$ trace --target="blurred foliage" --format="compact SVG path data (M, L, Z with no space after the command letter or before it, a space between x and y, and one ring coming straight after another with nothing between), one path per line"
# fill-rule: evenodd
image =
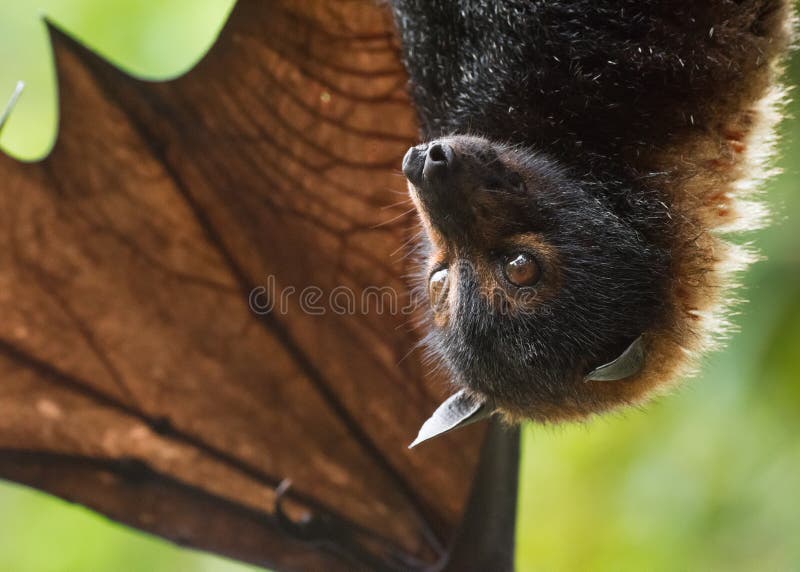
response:
M800 197L796 191L800 173L800 122L791 119L783 123L782 175L768 184L767 195L777 215L771 228L749 236L767 257L744 276L746 303L735 320L740 329L724 350L707 359L700 374L674 394L644 408L578 425L558 428L527 427L524 434L518 543L518 569L617 571L694 569L713 570L800 570L800 282ZM20 77L29 85L1 142L4 150L30 160L48 151L57 119L54 77L47 34L37 11L132 74L151 79L170 78L191 66L213 40L233 0L0 0L0 101ZM110 522L86 510L15 485L0 483L0 569L18 572L135 571L244 571L252 568L186 550ZM800 84L800 58L794 57L788 78L791 85ZM800 102L789 108L800 115Z
M0 481L0 571L7 572L255 572L262 569L244 565L218 557L178 547L163 540L114 523L86 509L33 490Z

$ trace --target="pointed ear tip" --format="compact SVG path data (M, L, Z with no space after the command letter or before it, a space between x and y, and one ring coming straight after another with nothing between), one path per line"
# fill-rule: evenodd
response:
M422 443L429 439L429 437L422 437L421 435L417 435L417 437L408 445L408 449L413 449L415 448Z
M584 378L583 382L596 381L617 381L631 377L641 372L644 366L645 354L643 336L640 335L615 359L596 368L587 374Z
M446 399L434 412L430 418L424 422L417 436L407 448L411 449L424 442L488 417L494 412L494 407L484 399L476 399L466 394L464 390L460 391Z

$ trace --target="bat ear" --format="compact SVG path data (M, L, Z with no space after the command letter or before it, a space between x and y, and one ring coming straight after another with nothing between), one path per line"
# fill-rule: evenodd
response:
M488 399L473 396L462 390L445 400L422 426L416 438L408 447L412 448L432 438L487 418L494 412L494 406Z
M4 109L0 113L0 132L1 132L13 109L20 95L24 88L24 82L20 81L16 85L15 89L10 98Z
M612 361L596 368L587 374L584 381L618 381L632 376L640 372L643 368L645 359L644 344L641 335L623 351L621 355Z

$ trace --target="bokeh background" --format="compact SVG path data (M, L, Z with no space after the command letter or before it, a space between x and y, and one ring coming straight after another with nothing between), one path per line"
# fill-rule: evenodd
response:
M784 171L764 189L775 214L771 227L742 238L757 245L765 257L742 278L747 300L734 319L738 329L724 350L707 358L699 375L673 394L645 408L575 426L551 428L525 427L517 549L519 570L800 570L800 192L800 101L789 106L776 165ZM19 78L29 85L0 141L1 150L30 161L46 154L55 136L57 109L55 74L42 16L136 75L146 79L167 79L186 71L212 43L234 0L0 0L0 107ZM0 571L29 572L213 572L251 571L255 568L178 547L109 521L82 508L17 485L0 481ZM800 85L800 59L795 53L787 70L787 84Z

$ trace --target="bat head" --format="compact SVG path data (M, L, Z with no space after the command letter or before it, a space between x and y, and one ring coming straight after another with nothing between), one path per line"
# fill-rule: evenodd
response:
M456 386L491 402L509 417L553 421L582 417L635 399L636 383L625 391L607 391L604 386L618 381L587 381L588 373L615 359L660 318L667 263L665 249L654 247L587 183L580 181L555 161L528 149L508 146L477 137L455 135L410 148L403 161L403 170L422 225L420 282L429 302L426 344L430 352L447 367Z

